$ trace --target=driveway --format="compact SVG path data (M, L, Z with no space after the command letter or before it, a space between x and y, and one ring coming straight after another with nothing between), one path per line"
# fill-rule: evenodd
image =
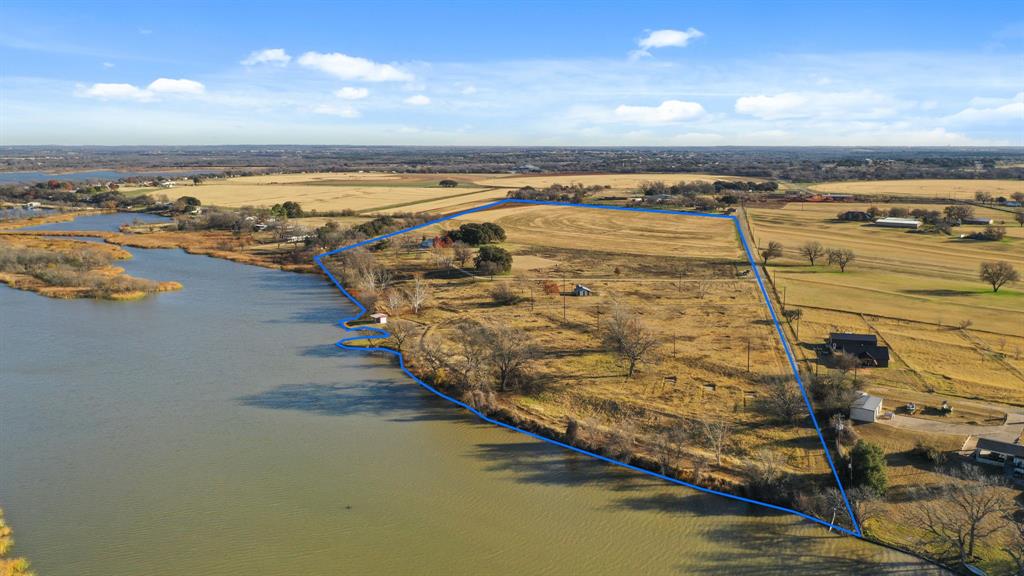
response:
M917 431L962 436L972 436L988 438L1009 442L1014 442L1024 431L1024 418L1017 414L1011 414L1006 423L998 426L984 425L976 425L961 423L948 423L896 414L890 419L877 421L877 423Z

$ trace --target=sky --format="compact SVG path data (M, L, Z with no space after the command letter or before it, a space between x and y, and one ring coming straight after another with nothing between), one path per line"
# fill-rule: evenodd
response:
M1024 3L1020 2L501 2L347 2L61 2L5 0L0 5L0 145L39 144L159 145L218 144L691 146L748 145L1024 145Z

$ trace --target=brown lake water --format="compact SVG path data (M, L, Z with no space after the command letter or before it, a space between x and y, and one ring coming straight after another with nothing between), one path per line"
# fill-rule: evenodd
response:
M650 479L477 421L420 389L385 358L340 351L331 344L342 335L333 322L350 311L338 292L319 277L262 269L171 250L131 250L137 258L124 264L130 274L152 279L181 281L185 289L133 302L61 301L0 287L0 501L15 532L17 553L29 557L41 576L432 574L929 574L929 566L913 558L848 537L838 537L809 522Z

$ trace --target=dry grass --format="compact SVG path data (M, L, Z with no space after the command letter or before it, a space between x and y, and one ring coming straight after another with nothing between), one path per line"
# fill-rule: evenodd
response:
M997 180L987 179L971 180L949 179L920 179L916 180L891 180L824 183L810 186L811 191L851 194L901 196L914 196L932 198L973 199L976 191L987 191L994 197L1002 196L1009 197L1014 192L1024 191L1024 182L1015 180Z
M75 240L19 234L0 235L0 255L18 255L22 266L13 266L0 273L0 282L17 289L36 292L44 296L63 299L82 298L103 298L113 300L131 300L145 297L148 293L179 290L183 287L177 282L154 282L134 278L125 274L124 269L108 263L133 257L128 251L111 245ZM85 266L51 263L41 269L40 253L51 257L58 255L73 255L91 263ZM30 263L29 258L35 259L36 263Z
M693 418L722 418L735 424L736 438L719 476L736 482L746 458L763 448L784 454L789 469L806 481L827 480L828 466L813 427L777 423L760 409L765 387L757 379L772 376L787 378L794 392L796 388L779 340L753 278L736 276L736 267L746 267L731 221L571 208L516 206L472 215L471 221L492 220L505 228L509 239L502 245L514 254L514 277L474 278L463 275L438 277L426 251L399 257L389 250L378 253L379 261L406 278L415 274L428 276L435 304L416 318L408 310L390 311L393 317L408 319L426 327L454 355L455 342L466 321L478 320L521 329L541 351L531 370L544 392L502 394L504 406L525 418L562 431L571 417L601 429L635 430L638 450L649 453L655 431ZM625 379L623 367L601 341L604 322L616 304L636 310L661 342L657 359L643 367L633 379ZM553 281L570 289L578 282L596 291L595 296L576 298L543 293L544 281ZM524 300L514 305L496 306L488 294L496 284L509 282ZM705 283L708 293L701 298L696 285ZM748 341L750 345L751 372L747 372ZM689 448L691 454L703 453L695 444ZM428 236L441 230L416 231ZM678 380L674 385L665 381L670 375ZM446 228L457 227L460 221L445 224ZM689 268L683 277L675 271Z

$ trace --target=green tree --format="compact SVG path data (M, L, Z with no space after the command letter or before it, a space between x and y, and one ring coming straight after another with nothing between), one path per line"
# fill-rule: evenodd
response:
M887 466L883 450L876 444L859 440L852 450L850 456L852 467L853 485L866 487L876 494L880 495L884 494L888 487Z
M474 261L477 268L482 269L486 267L485 264L489 263L493 264L495 270L499 272L507 272L511 270L512 264L512 255L506 250L498 246L486 245L481 247Z
M458 181L451 179L444 179L439 182L440 187L452 188L458 186Z

